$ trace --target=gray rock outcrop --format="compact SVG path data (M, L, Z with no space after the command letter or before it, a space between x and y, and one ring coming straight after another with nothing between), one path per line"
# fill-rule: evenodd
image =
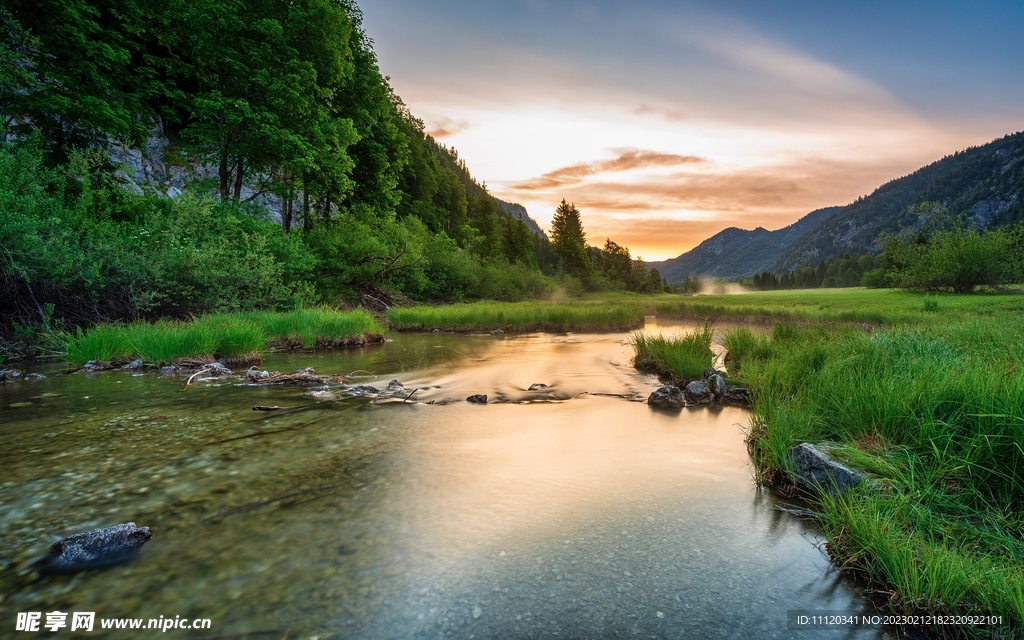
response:
M470 403L481 404L487 404L487 395L483 394L474 394L466 398L466 401Z
M833 459L828 453L828 445L819 444L801 443L789 451L787 455L793 467L794 481L802 488L815 492L825 491L842 494L866 480L864 474L852 469Z
M70 536L59 541L52 546L49 553L41 562L41 568L44 572L57 573L71 573L85 570L105 568L126 562L135 556L139 550L152 536L149 527L137 527L133 521L107 528L98 529Z

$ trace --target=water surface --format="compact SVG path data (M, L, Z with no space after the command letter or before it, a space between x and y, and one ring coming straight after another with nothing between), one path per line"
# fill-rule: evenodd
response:
M626 335L510 335L398 334L385 345L348 350L271 356L263 367L289 372L310 366L323 373L366 372L360 382L384 386L392 378L417 391L407 402L354 399L316 403L294 387L249 387L236 380L185 387L182 377L122 372L64 375L0 387L2 478L0 488L1 636L11 635L17 611L96 611L98 617L211 617L213 636L255 631L276 638L615 638L876 638L881 632L787 631L786 610L865 608L859 589L831 568L813 526L775 509L776 498L755 486L742 435L749 413L738 408L688 409L676 415L654 411L642 402L659 382L632 369ZM133 563L113 570L39 579L28 567L59 536L127 521L152 527L153 537ZM463 401L475 392L489 395L486 407ZM288 407L278 413L253 412L255 404ZM531 393L533 382L549 386Z

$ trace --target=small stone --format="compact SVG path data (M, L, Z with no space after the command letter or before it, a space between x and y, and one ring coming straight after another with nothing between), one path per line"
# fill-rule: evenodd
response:
M390 380L387 386L387 390L391 391L395 391L400 390L405 388L403 384L396 379Z
M356 395L379 395L381 391L377 388L369 385L355 385L349 389L349 392Z
M483 404L487 404L487 395L483 394L475 394L466 398L466 401L472 403Z
M143 544L151 538L151 530L147 527L137 527L134 522L130 522L103 529L97 529L67 537L54 544L46 558L41 561L41 567L45 572L62 573L69 573L91 569L104 568L120 564L134 557Z
M38 373L30 373L25 375L24 379L27 381L32 381L44 379L46 377L42 374Z
M687 384L685 388L685 394L687 399L692 402L699 404L708 404L713 401L714 396L703 381L694 381Z
M716 373L707 378L707 386L716 398L721 398L726 392L727 386L722 376Z
M534 383L529 386L528 391L534 391L548 388L549 385L542 383Z
M479 606L475 606L472 611L472 614L474 619L478 619L482 614L482 610Z
M650 394L648 401L649 406L662 409L680 409L685 406L686 402L683 393L678 387L667 385L661 387Z
M491 331L490 332L491 335L501 335L505 333L506 332L502 329L498 328Z
M124 370L131 370L129 371L139 370L143 368L144 364L143 359L136 359L121 367Z
M664 618L664 613L659 611L657 612L656 613L656 617L659 618Z

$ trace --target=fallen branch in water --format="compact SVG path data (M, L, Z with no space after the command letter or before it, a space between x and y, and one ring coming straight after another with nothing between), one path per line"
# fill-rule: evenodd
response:
M253 411L265 411L265 412L289 409L289 407L283 407L275 405L273 406L255 405L251 407Z

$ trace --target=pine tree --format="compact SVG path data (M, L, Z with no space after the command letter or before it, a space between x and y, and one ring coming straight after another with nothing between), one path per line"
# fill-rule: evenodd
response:
M588 278L592 270L592 266L586 254L586 235L583 228L579 211L572 203L568 203L563 199L552 220L552 242L554 250L565 272L582 279Z

